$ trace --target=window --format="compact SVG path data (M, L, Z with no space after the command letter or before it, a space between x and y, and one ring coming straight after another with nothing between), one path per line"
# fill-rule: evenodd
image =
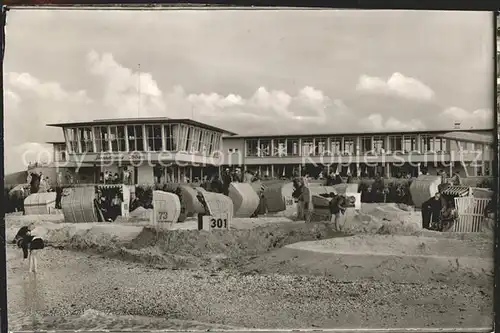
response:
M343 139L345 140L344 141L343 154L346 155L355 155L356 151L356 138L352 137L347 137Z
M216 138L214 144L214 150L219 151L221 148L221 138L222 134L220 133L216 133L215 136Z
M406 153L408 153L412 151L415 151L417 147L416 146L416 142L417 140L415 136L409 135L404 135L403 138L403 151Z
M165 145L165 150L168 151L175 151L176 144L175 139L176 141L176 136L175 136L173 131L177 129L177 125L172 125L166 124L168 125L164 125Z
M336 156L340 155L342 150L341 146L342 142L341 138L331 138L330 141L330 148L329 148L331 156Z
M109 151L108 141L109 139L108 134L108 130L107 126L100 126L94 128L94 133L96 144L96 152L105 152Z
M279 157L286 156L287 154L287 150L286 139L275 139L274 141L273 152L273 156L277 156Z
M209 155L209 151L211 139L212 132L205 129L204 134L205 132L202 144L202 152L203 150L205 155Z
M205 139L207 134L206 135L207 131L205 130L201 130L199 144L197 150L203 154L204 154L204 150L206 149Z
M287 139L286 151L288 156L299 156L299 140L297 139Z
M144 151L143 134L143 132L142 125L130 125L128 126L127 127L127 131L129 147L129 151Z
M82 153L91 152L93 152L93 150L92 129L90 128L78 128L80 144L82 149Z
M125 126L117 126L117 134L118 150L122 152L126 151L126 144L125 139L126 141L125 130Z
M146 131L147 147L146 151L161 151L162 149L161 125L146 125Z
M179 151L186 150L187 144L187 138L188 126L184 125L185 124L180 124L179 126L178 124L177 146ZM207 148L208 150L208 145L209 143L207 141Z
M444 152L447 150L446 145L446 139L438 138L436 138L432 141L434 141L434 149L432 149L436 152Z
M323 156L327 151L327 139L325 138L317 138L315 141L315 147L314 154L317 156Z
M115 152L119 151L118 150L117 131L116 126L110 126L109 138L111 142L111 151Z
M78 141L77 137L78 137L77 129L75 128L70 128L66 129L66 135L67 145L69 149L69 151L73 153L77 153L79 152Z
M431 144L431 137L428 135L422 135L421 138L421 152L428 152L432 151L433 148Z
M215 150L217 137L216 133L212 132L210 132L210 137L208 153L210 155L212 155Z
M364 153L371 152L373 148L372 142L372 138L370 137L361 137L361 152Z
M258 140L256 139L248 139L250 140L246 140L246 156L258 156Z
M375 136L373 139L373 148L376 154L377 153L381 153L384 151L385 147L385 138L381 136Z
M271 156L271 140L269 139L261 139L260 142L258 154L258 156L263 157Z
M187 135L187 139L185 144L184 149L186 152L190 152L193 142L193 135L194 131L193 127L189 126L188 128Z
M402 140L403 140L402 136L396 135L394 136L390 136L389 139L389 150L392 152L398 152L403 150L402 145Z
M194 128L192 134L192 138L190 148L190 152L193 153L198 153L200 152L199 148L201 135L201 129L197 128Z
M135 151L137 150L136 141L135 130L135 126L131 125L130 125L128 126L127 127L127 138L129 147L129 151Z
M309 156L314 154L314 146L313 139L309 138L306 138L302 139L302 156Z

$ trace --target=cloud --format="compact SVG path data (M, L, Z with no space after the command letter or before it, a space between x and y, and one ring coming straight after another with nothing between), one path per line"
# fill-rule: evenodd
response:
M387 81L363 75L352 91L364 92L350 99L332 95L308 84L294 91L258 86L247 94L232 92L221 93L216 91L189 91L179 84L162 90L152 74L131 69L118 62L112 54L92 51L87 54L86 63L90 78L95 80L95 87L85 87L94 93L89 96L85 90L69 91L60 83L43 81L27 73L8 73L4 91L6 110L5 124L6 132L5 143L13 162L10 158L6 163L19 167L23 151L46 151L45 145L36 142L62 140L61 129L46 128L46 122L89 121L100 118L116 118L165 116L173 118L190 118L233 131L240 134L341 133L364 130L369 131L399 131L453 128L454 121L461 121L464 128L491 128L491 111L485 110L467 111L456 107L445 109L435 103L433 90L417 80L395 72ZM30 146L23 146L22 142L27 142Z
M440 122L446 122L450 124L456 122L460 122L462 128L472 128L483 129L494 128L494 122L493 113L491 109L479 109L472 111L468 111L458 107L450 107L445 109L440 116Z
M95 51L91 51L87 56L87 60L90 73L98 77L103 80L105 85L104 90L103 104L112 111L117 112L123 117L146 116L165 116L166 109L163 95L156 82L149 73L135 72L127 68L116 62L112 54L108 53L99 54Z
M52 162L53 152L51 145L34 142L27 142L17 145L6 145L5 150L5 155L10 157L5 164L5 172L6 174L19 171L26 170L29 163L37 161L40 162Z
M21 97L16 93L11 90L5 88L4 93L4 102L6 110L17 109L19 105L21 102Z
M28 73L21 73L11 72L6 75L7 84L13 89L21 91L34 93L38 97L44 99L51 99L59 102L64 101L89 103L91 102L85 90L80 90L76 92L69 92L63 89L59 83L55 82L42 82L37 78Z
M360 92L374 94L382 94L395 95L406 98L416 100L432 100L434 97L434 93L432 89L417 79L409 77L407 77L400 73L394 73L387 81L378 77L374 77L363 75L360 77L356 87L356 90Z
M364 129L370 131L411 131L422 130L426 128L425 124L421 121L417 119L412 119L408 121L402 121L393 117L388 117L386 120L381 114L374 114L360 120L359 125Z

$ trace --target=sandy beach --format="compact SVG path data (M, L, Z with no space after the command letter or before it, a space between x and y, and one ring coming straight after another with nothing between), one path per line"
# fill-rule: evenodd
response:
M493 288L492 238L488 235L442 234L430 232L397 235L359 234L347 237L333 232L326 223L274 222L269 219L250 228L236 226L249 224L243 220L235 223L236 227L228 232L211 233L188 230L156 232L144 227L116 225L67 225L47 221L38 223L38 227L45 229L50 246L39 254L39 270L35 277L27 273L27 263L21 259L21 250L8 245L8 276L9 324L11 329L141 329L285 328L428 327L490 327L492 322ZM10 217L9 236L29 217Z

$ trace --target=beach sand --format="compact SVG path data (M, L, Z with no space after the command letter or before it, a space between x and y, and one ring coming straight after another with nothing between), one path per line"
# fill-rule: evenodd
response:
M419 231L408 232L408 228L390 228L394 234L386 235L366 232L374 222L358 221L364 232L352 236L336 233L328 223L306 223L258 218L251 222L237 221L241 226L225 232L202 232L194 230L157 231L139 226L107 225L61 225L55 221L36 222L50 244L40 255L37 275L27 274L27 263L22 261L22 252L11 244L7 249L9 328L13 330L88 329L185 329L277 328L491 327L493 318L493 240L490 234L447 234ZM7 221L7 235L11 236L27 217L11 217Z

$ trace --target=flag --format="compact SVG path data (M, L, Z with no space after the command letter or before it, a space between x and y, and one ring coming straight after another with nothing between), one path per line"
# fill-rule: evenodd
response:
M340 174L341 172L341 165L339 162L337 165L336 174Z

